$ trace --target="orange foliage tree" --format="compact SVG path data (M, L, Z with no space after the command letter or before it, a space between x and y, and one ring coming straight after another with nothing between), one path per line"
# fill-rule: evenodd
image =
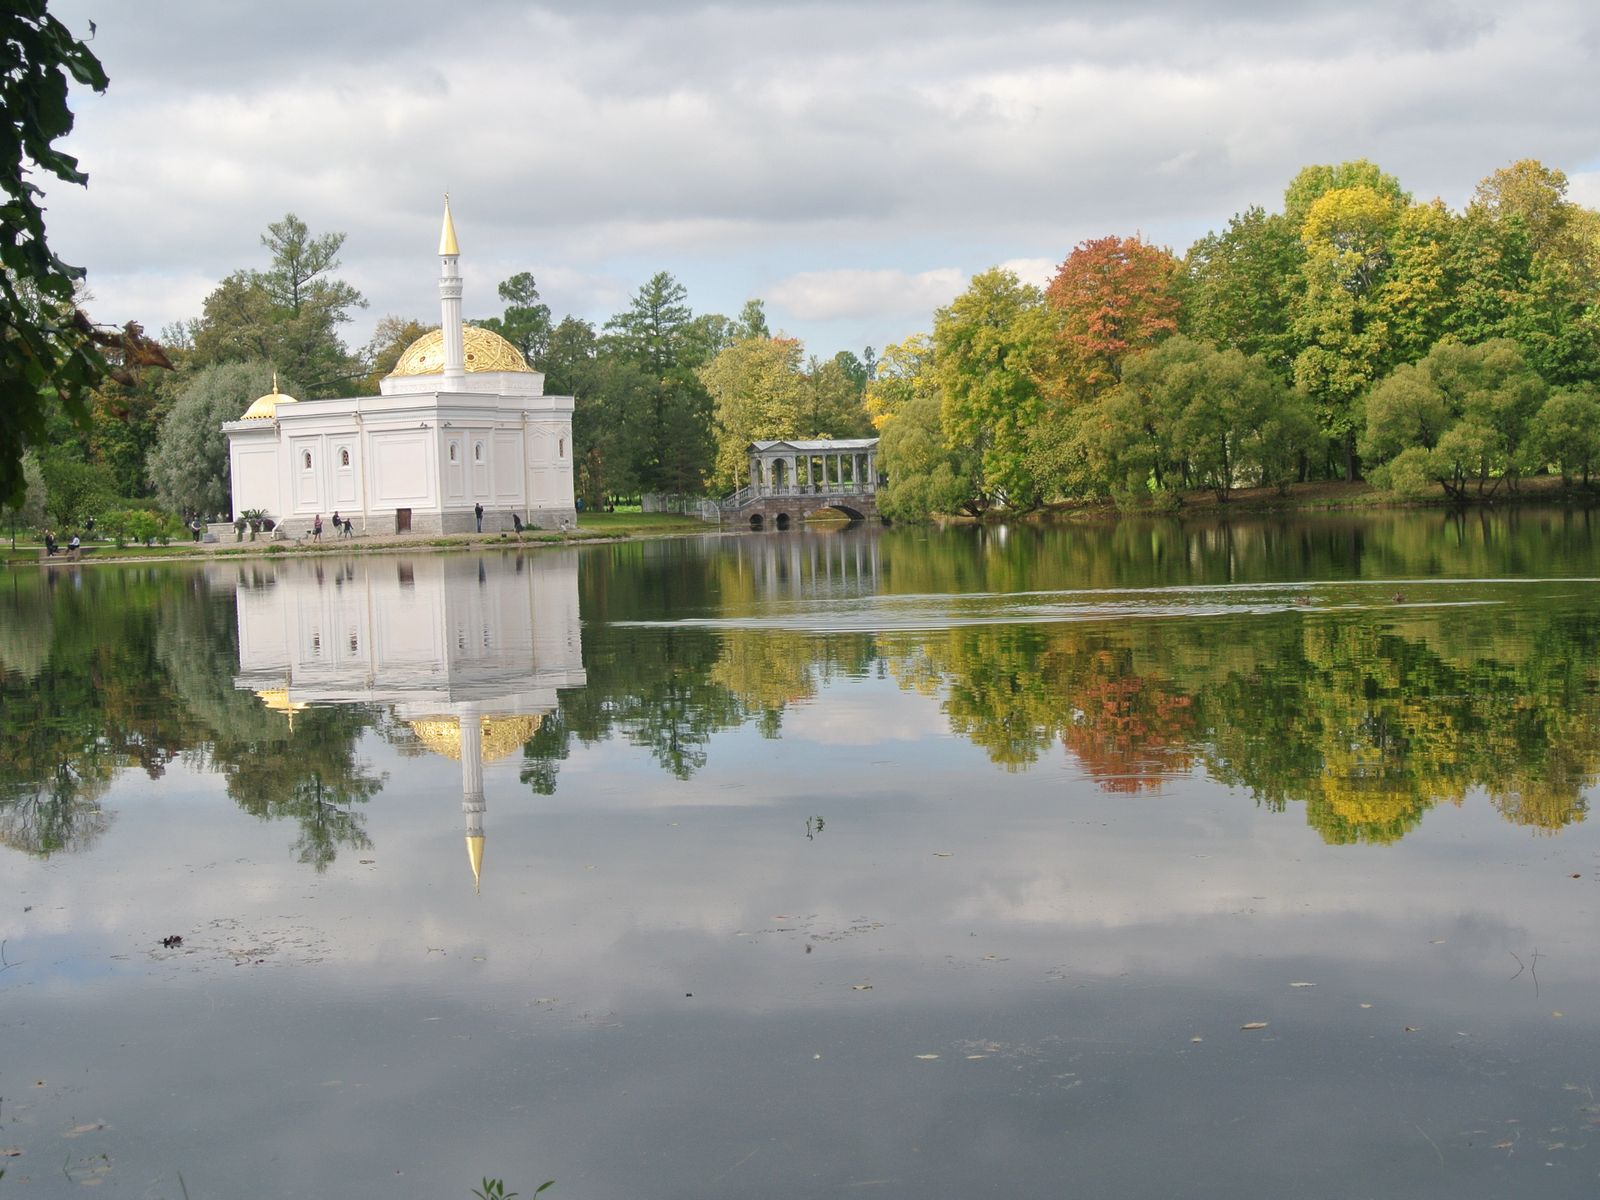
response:
M1062 264L1046 291L1046 298L1061 316L1060 336L1079 363L1084 382L1092 388L1114 383L1120 378L1122 361L1177 331L1180 303L1175 286L1182 264L1166 249L1143 242L1138 236L1127 238L1112 236L1081 242Z

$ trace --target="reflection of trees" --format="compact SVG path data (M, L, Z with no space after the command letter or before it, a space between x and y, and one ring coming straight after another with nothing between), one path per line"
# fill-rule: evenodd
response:
M262 820L293 820L301 830L292 847L298 860L323 872L334 860L341 845L360 850L371 848L361 813L353 808L380 792L384 781L355 757L359 737L376 722L376 714L365 705L305 710L291 722L285 714L268 710L257 695L234 687L233 677L238 661L234 598L231 589L213 592L204 576L196 575L181 596L163 608L156 641L158 654L176 690L207 736L195 763L226 775L228 794L242 810ZM240 578L240 586L266 586L267 580Z
M85 776L79 772L87 765L98 767L105 761L97 757L72 763L62 761L44 777L23 785L8 781L0 785L0 844L44 858L61 851L73 852L89 848L110 825L111 817L98 802L109 781L109 770L102 774Z
M1029 764L1057 738L1109 792L1154 787L1200 758L1212 776L1279 810L1291 801L1305 802L1308 820L1329 842L1393 841L1414 827L1436 802L1460 802L1473 787L1485 790L1508 820L1552 830L1585 817L1584 792L1600 775L1600 620L1522 612L1510 626L1504 616L1451 617L1449 629L1422 627L1423 636L1401 634L1385 615L1259 618L1221 630L1210 620L1132 627L1080 625L964 628L916 643L890 642L890 666L912 687L943 678L951 726L1011 770Z

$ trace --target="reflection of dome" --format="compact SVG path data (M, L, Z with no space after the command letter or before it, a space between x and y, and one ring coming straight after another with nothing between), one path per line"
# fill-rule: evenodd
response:
M464 368L466 372L510 372L531 373L531 369L513 344L492 331L463 324ZM442 330L433 330L414 341L399 358L390 376L415 376L441 374L444 368L444 344Z
M276 410L279 405L297 403L296 398L286 394L279 394L276 375L274 372L272 392L255 400L239 419L244 420L271 419L276 416Z
M509 756L525 744L542 725L542 715L521 716L485 716L481 718L482 758L484 762L493 762ZM455 760L460 758L460 727L457 717L444 717L410 721L410 727L425 747L433 752Z

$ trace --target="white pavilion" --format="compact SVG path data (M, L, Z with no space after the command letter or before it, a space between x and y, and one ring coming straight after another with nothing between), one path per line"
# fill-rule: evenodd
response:
M292 537L306 533L320 513L331 536L330 515L336 510L362 533L468 533L476 529L476 506L482 505L484 531L512 529L514 515L533 528L567 528L575 523L572 432L573 397L544 395L542 373L533 370L510 342L490 331L462 323L460 253L447 198L439 244L441 327L414 341L380 385L380 396L298 401L275 390L253 402L239 420L223 424L229 440L234 519L248 510L261 510Z

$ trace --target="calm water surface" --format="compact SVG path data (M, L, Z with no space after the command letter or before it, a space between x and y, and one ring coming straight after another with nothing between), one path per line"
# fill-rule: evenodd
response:
M0 1195L462 1197L485 1174L562 1199L884 1196L1403 1197L1593 1196L1600 1190L1599 843L1587 812L1600 770L1600 520L1527 511L1461 519L1430 513L1210 525L1125 523L1113 529L874 530L661 541L563 551L10 572L0 582Z

